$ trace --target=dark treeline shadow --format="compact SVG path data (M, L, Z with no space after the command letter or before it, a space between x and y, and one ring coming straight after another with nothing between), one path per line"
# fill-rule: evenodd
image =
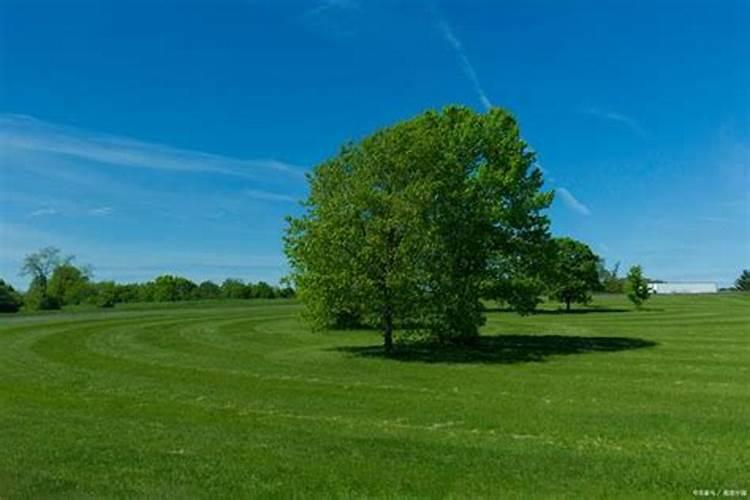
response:
M331 349L336 351L345 352L358 357L375 358L384 358L407 362L440 363L462 363L507 364L530 362L542 362L552 356L622 351L657 346L655 342L639 338L617 337L593 337L550 335L500 335L479 337L472 345L463 346L445 345L430 343L415 343L398 345L392 354L386 355L381 345L361 346L342 346Z
M587 308L575 308L567 311L563 308L555 309L538 309L530 313L531 316L538 315L570 315L581 314L604 313L621 313L632 312L632 309L621 308L599 307L589 307ZM512 309L507 307L488 307L483 310L486 312L506 312L510 313L517 312Z

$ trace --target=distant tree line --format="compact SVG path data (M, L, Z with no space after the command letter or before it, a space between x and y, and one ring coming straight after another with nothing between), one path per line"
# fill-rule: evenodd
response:
M31 277L30 285L25 293L21 293L4 281L0 279L0 312L16 312L23 308L27 310L51 310L70 305L90 304L100 307L112 307L119 303L150 302L172 302L194 300L227 299L263 299L290 298L294 296L294 290L288 286L274 286L263 281L255 283L229 277L221 285L208 280L197 284L187 278L171 275L162 275L148 282L123 284L112 281L94 281L91 267L74 265L74 256L62 256L58 248L48 247L25 257L20 274Z

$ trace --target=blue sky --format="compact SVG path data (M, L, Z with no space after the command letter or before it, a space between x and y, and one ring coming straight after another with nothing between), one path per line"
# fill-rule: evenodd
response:
M650 277L674 280L711 280L728 285L750 262L750 16L750 1L561 2L549 1L498 2L325 0L321 1L74 1L2 0L0 8L0 276L24 287L18 269L24 254L51 244L93 266L97 279L144 280L169 271L197 280L233 277L277 281L286 271L281 245L284 215L300 213L296 201L306 194L304 171L337 151L341 144L424 110L458 102L483 111L488 104L506 107L518 117L524 137L536 149L549 188L558 190L550 215L554 233L584 240L609 263L642 264Z

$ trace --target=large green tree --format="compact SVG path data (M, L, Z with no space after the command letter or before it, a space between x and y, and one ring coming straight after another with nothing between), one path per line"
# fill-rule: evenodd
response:
M284 246L292 268L291 278L313 324L319 327L358 322L382 329L385 350L393 349L393 332L398 328L420 331L442 341L466 341L475 337L483 320L480 298L494 279L501 279L505 253L518 252L525 244L535 248L534 237L547 235L547 221L539 212L548 206L553 195L541 192L542 178L539 170L533 168L534 156L520 136L516 121L505 111L496 107L482 115L463 107L449 107L440 112L431 111L379 131L356 144L347 144L336 156L316 167L309 177L310 189L303 216L289 219Z
M734 286L735 290L742 291L750 291L750 270L745 269L737 279Z
M552 256L550 279L550 295L555 299L565 304L566 310L570 310L572 303L588 304L591 299L591 292L600 288L599 275L600 258L586 244L567 237L554 238L554 252Z

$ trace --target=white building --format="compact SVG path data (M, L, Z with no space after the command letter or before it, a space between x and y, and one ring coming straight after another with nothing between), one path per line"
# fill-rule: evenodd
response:
M716 283L710 282L669 282L665 283L652 283L648 285L652 293L657 294L692 294L713 293L717 293L718 289Z

